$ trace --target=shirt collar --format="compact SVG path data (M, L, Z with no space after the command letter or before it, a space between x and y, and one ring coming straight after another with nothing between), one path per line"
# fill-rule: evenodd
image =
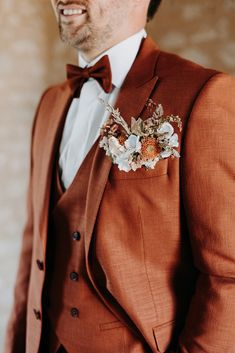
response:
M90 62L88 62L84 59L80 53L78 53L79 66L83 68L86 66L90 67L100 60L99 59L105 55L108 55L111 67L112 73L112 83L115 87L120 88L135 59L139 49L142 39L147 37L147 32L143 29L130 37L112 47L106 51L101 54Z

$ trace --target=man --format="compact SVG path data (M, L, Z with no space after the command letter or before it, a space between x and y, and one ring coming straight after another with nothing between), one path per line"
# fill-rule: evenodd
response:
M52 0L62 39L78 49L80 68L68 65L68 79L65 83L48 89L40 101L33 128L28 213L15 292L15 302L8 327L5 353L67 352L72 353L134 353L155 352L208 353L235 352L235 293L234 182L235 164L234 151L235 109L234 105L235 83L231 77L199 66L177 56L160 51L144 31L146 20L154 15L160 1L138 0ZM106 152L99 136L109 115L108 108L114 116L102 131L102 141L106 141ZM128 151L128 166L122 166L120 159ZM131 125L131 117L141 118L144 123ZM150 134L150 124L158 124L154 133ZM156 109L157 118L147 121ZM123 119L111 109L118 108ZM177 127L180 118L183 130ZM134 145L130 143L129 137L136 140ZM176 158L169 158L172 152Z

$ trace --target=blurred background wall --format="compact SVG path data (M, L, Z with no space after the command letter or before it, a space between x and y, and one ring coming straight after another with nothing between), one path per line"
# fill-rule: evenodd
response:
M2 0L0 4L0 21L1 25L0 38L0 165L1 190L0 197L0 333L0 352L2 347L5 328L12 301L12 289L15 278L21 239L22 228L25 220L25 197L28 178L28 164L30 131L35 109L41 93L48 85L65 79L65 63L69 62L76 63L76 52L70 49L60 42L54 17L48 0ZM235 0L164 0L156 18L148 26L148 32L152 34L162 49L180 54L203 65L213 67L235 75Z

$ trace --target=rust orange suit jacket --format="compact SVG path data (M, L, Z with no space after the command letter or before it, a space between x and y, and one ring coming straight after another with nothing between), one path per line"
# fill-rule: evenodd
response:
M93 162L87 197L85 247L87 272L98 295L120 321L127 325L146 341L153 352L165 352L168 348L176 327L180 327L178 353L235 353L235 190L234 186L235 168L234 137L235 125L235 80L228 75L203 68L177 56L160 51L150 39L145 39L134 63L123 85L116 105L129 124L131 116L146 116L145 105L149 97L162 104L166 114L180 115L183 123L183 130L179 135L179 159L163 159L152 171L139 170L127 173L119 171L98 147ZM40 308L44 276L37 268L35 259L44 258L46 249L49 198L55 147L71 96L70 85L66 82L46 91L42 98L37 111L33 129L30 184L28 202L28 220L25 230L15 293L15 301L8 326L5 353L22 353L26 351L26 340L34 349L30 353L36 353L41 334L41 325L32 314L33 308ZM115 299L115 304L111 302L95 281L89 259L92 239L96 235L95 250L106 277L106 287Z

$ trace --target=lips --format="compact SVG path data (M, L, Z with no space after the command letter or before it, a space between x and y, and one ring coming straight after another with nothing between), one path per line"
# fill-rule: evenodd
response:
M81 5L76 4L72 4L70 3L68 4L60 4L58 5L58 9L59 13L63 16L80 16L86 13L87 11L86 7Z

